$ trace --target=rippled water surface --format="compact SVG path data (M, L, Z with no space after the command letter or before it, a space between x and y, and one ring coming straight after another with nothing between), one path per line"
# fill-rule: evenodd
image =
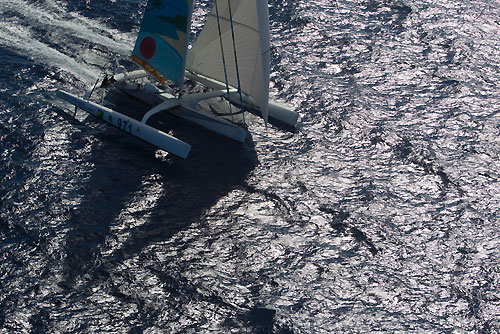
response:
M185 124L176 124L173 134L194 145L190 158L183 162L83 115L73 118L66 105L52 99L56 87L81 94L117 56L125 59L131 50L146 1L115 1L1 0L0 9L0 333L350 333L373 332L418 333L500 333L500 87L500 3L493 1L343 1L323 0L269 1L272 39L272 95L285 101L301 114L296 133L287 133L250 117L251 138L243 146ZM199 29L210 4L204 0L196 10L194 28Z

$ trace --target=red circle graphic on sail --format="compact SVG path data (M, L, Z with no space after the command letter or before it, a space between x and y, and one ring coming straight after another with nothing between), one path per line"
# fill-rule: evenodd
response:
M151 37L145 37L141 42L140 46L140 50L141 54L145 59L149 59L153 57L156 52L156 44L155 40Z

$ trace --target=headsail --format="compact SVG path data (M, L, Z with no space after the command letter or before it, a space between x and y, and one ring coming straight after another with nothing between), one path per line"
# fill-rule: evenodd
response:
M235 55L236 53L242 92L253 97L262 111L263 117L267 122L267 116L269 93L270 50L269 41L269 17L267 0L217 0L219 19L218 21L215 5L204 27L199 36L188 53L186 68L191 71L225 83L225 77L222 52L224 52L228 82L232 87L238 87L238 78ZM233 45L231 23L231 16L233 25L235 40ZM221 39L223 47L221 48Z
M182 87L183 83L187 49L192 12L192 6L193 0L149 0L147 5L138 36L132 55L132 59L154 75L159 80L164 83L166 79L170 79L180 87Z

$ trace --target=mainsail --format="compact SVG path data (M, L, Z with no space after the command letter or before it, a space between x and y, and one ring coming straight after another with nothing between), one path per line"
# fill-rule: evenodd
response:
M149 0L147 5L138 36L132 55L132 59L154 75L160 81L164 83L166 79L170 79L180 87L184 86L183 85L187 49L192 12L192 4L193 0Z
M215 0L216 2L204 26L197 39L188 53L186 67L190 71L225 83L227 74L227 83L236 89L239 85L242 92L254 98L262 113L263 117L267 122L267 116L269 93L270 49L269 17L267 0Z

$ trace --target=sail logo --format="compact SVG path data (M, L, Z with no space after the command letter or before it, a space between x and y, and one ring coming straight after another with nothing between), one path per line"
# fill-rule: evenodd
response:
M147 36L141 41L139 49L142 56L146 59L150 59L155 55L156 51L156 44L155 40L151 37Z

